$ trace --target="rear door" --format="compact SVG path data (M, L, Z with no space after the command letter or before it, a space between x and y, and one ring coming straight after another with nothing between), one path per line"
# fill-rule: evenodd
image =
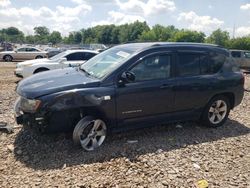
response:
M26 56L25 58L28 59L34 59L38 56L36 55L39 55L39 51L37 49L33 48L27 48L26 51L27 51Z
M177 67L176 73L177 77L176 78L177 82L175 102L175 111L183 111L189 112L198 110L202 109L207 102L209 98L216 89L217 77L216 72L222 67L224 60L220 55L215 55L214 53L210 53L199 51L184 51L178 52L177 59Z
M14 59L17 60L25 60L26 54L26 52L27 48L21 48L17 49L17 50L14 55Z

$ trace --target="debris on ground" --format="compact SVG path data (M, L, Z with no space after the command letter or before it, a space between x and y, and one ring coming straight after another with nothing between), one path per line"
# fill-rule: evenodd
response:
M109 135L102 147L93 152L85 152L79 147L75 147L70 136L66 137L55 135L41 135L29 130L22 128L15 123L13 108L17 95L15 91L16 83L19 79L14 76L13 72L16 66L12 61L7 63L0 63L0 115L0 122L4 122L15 127L13 134L8 134L4 131L0 131L0 187L93 187L138 187L161 188L166 187L229 188L233 187L246 188L250 187L250 98L250 92L245 92L243 102L231 111L229 119L224 126L216 128L208 128L196 123L182 124L182 129L176 128L177 124L148 128ZM250 75L245 79L250 80Z
M3 130L9 132L7 133L12 133L13 131L13 127L8 125L6 122L0 122L0 131Z

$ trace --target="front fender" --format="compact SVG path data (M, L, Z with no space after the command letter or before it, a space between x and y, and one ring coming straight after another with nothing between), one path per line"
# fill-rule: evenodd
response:
M40 109L40 111L50 112L57 111L63 111L73 109L80 109L88 115L90 115L101 114L105 116L105 119L115 119L115 97L114 88L112 87L99 87L97 88L87 88L70 90L57 93L41 97L42 103L43 103ZM90 113L96 113L94 114L88 114Z

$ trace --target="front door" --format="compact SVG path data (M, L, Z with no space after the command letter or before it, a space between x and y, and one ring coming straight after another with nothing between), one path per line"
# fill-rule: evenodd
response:
M130 72L134 73L135 77L135 81L131 83L126 83L125 86L118 87L116 93L117 115L118 125L122 125L136 122L141 122L141 120L146 120L151 119L157 116L163 117L167 113L172 111L174 103L174 95L173 86L175 85L175 81L172 75L172 65L173 55L170 53L160 53L145 57L129 69Z

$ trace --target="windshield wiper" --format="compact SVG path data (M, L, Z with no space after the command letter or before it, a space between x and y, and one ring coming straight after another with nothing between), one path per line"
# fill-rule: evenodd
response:
M89 76L95 77L84 69L85 68L79 67L79 70L83 71L85 73Z

